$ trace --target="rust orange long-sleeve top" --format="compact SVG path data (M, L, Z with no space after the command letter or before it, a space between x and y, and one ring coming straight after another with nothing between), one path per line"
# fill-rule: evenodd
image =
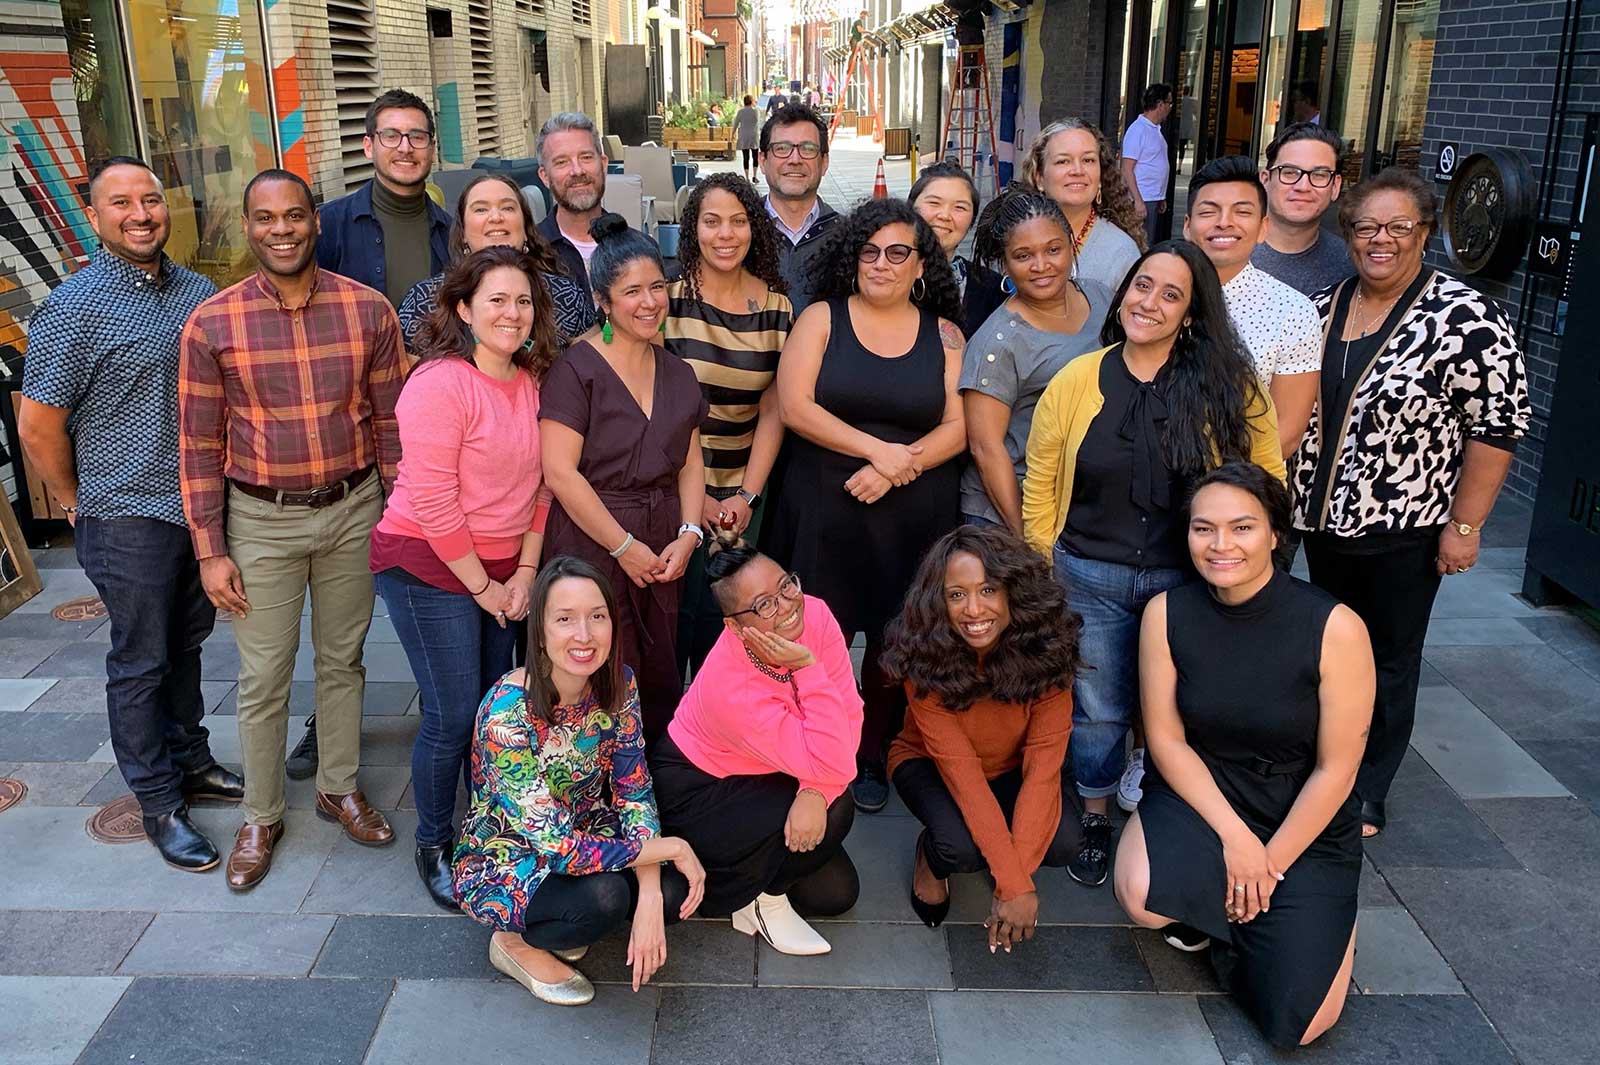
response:
M934 760L996 882L996 895L1002 902L1033 890L1032 874L1037 870L1056 832L1062 813L1061 772L1072 724L1071 688L1056 690L1029 704L1005 703L983 697L965 711L950 711L934 696L920 696L907 686L909 703L905 726L890 748L887 759L890 775L904 761L922 756ZM1010 825L987 782L1020 766L1023 780Z

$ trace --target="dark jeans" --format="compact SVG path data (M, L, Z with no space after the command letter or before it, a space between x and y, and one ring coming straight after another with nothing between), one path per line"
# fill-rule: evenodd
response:
M412 752L412 780L418 816L417 846L437 846L454 843L453 816L458 778L470 785L469 754L477 711L486 691L511 668L518 627L509 621L504 629L468 595L447 592L391 570L376 574L375 583L386 604L420 690L421 725Z
M575 876L552 873L541 882L527 903L522 938L528 945L545 950L565 950L594 944L630 919L637 905L639 886L634 870L626 870ZM663 865L660 874L665 924L678 923L680 909L688 895L688 881L674 866Z
M1430 534L1403 541L1378 553L1362 553L1360 538L1343 538L1311 532L1303 539L1311 581L1357 613L1366 625L1374 653L1377 685L1371 729L1354 790L1359 800L1383 802L1407 748L1413 728L1424 641L1433 604L1441 579L1436 569L1437 537Z
M217 613L202 589L189 531L183 526L148 518L97 519L85 516L75 523L75 550L80 563L108 609L111 625L111 649L107 657L107 703L112 747L122 774L145 816L162 816L183 805L182 778L214 765L202 719L205 710L201 692L201 646L213 630Z
M941 776L935 762L929 758L912 758L900 764L894 773L893 782L906 806L926 830L923 846L930 871L940 880L956 873L968 873L988 870L988 864L966 824L964 816ZM1045 866L1065 867L1077 851L1081 832L1078 806L1064 787L1062 816L1055 835L1041 863ZM988 781L1009 826L1013 818L1022 780L1020 768Z

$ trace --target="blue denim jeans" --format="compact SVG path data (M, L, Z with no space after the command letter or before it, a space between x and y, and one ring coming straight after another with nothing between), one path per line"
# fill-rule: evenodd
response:
M1054 550L1055 574L1067 592L1069 604L1084 620L1079 652L1085 668L1074 681L1073 727L1069 745L1069 757L1080 796L1087 798L1107 797L1116 791L1124 766L1126 735L1139 710L1138 644L1143 609L1154 596L1194 579L1193 571L1158 567L1143 568L1095 561L1068 554L1058 546Z
M375 575L376 586L385 603L420 690L421 725L414 744L412 759L413 791L418 815L417 846L436 846L454 843L453 820L457 779L465 781L470 789L470 751L477 709L489 688L511 668L519 626L508 622L504 629L468 595L445 591L387 571Z
M183 805L182 777L208 769L214 764L202 719L205 709L201 693L201 646L214 629L216 611L203 592L189 532L184 526L149 518L100 519L84 516L75 523L75 550L79 561L106 606L111 622L111 648L106 660L108 679L106 693L112 747L121 773L146 816L162 816Z

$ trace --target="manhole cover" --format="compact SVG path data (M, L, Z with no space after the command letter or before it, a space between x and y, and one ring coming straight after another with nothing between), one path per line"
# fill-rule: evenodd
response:
M131 795L126 795L102 807L87 821L86 828L91 837L103 843L117 844L141 841L146 838L142 826L141 813L136 798Z
M108 618L108 611L100 598L93 596L87 596L69 600L52 609L52 616L57 620L65 622L76 622Z
M27 792L27 786L22 782L12 778L0 778L0 813L21 801Z

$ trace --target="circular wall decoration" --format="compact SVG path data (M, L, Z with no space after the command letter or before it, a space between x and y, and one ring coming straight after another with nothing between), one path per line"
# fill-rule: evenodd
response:
M1445 249L1455 269L1462 274L1501 277L1509 273L1524 257L1534 218L1535 190L1531 169L1522 154L1506 149L1492 148L1466 156L1459 164L1447 190L1442 211L1441 228Z
M63 602L52 610L52 616L57 620L67 622L76 622L108 618L108 612L102 600L95 596L85 596Z
M27 787L23 782L12 778L0 778L0 813L17 804L27 794Z
M142 824L141 812L136 799L133 795L126 795L103 806L91 816L85 826L90 836L100 842L110 844L120 844L140 841L146 838Z

